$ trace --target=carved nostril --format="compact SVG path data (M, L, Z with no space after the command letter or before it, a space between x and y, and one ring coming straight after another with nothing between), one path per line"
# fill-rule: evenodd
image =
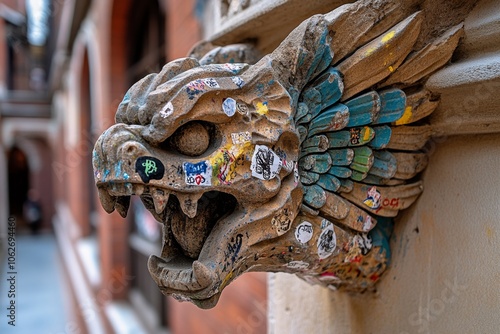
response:
M133 146L129 146L126 151L128 154L129 152L129 154L134 152L135 151L135 147Z

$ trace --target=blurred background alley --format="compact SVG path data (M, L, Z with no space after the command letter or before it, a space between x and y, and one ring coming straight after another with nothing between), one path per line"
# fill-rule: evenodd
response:
M158 72L166 62L188 55L189 50L202 38L200 15L206 0L0 0L0 183L0 260L1 268L0 297L0 333L45 334L82 333L262 333L266 331L266 274L246 274L227 289L217 308L207 312L163 296L147 270L148 256L160 253L161 227L135 197L126 220L115 213L108 215L100 206L94 181L91 160L93 145L99 134L114 123L114 113L124 94L131 85L149 73ZM11 245L15 245L15 297L9 297L10 260ZM15 326L9 324L9 304L15 302ZM9 235L11 222L15 222L15 233Z

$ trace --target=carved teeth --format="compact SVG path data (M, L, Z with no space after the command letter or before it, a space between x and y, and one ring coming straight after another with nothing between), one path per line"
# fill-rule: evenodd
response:
M130 203L130 200L131 196L119 196L118 198L117 196L115 207L116 209L123 218L126 218Z
M109 194L108 190L102 187L99 187L98 190L99 199L104 210L109 214L113 212L115 208L115 204L117 199L118 198Z
M169 196L169 193L166 193L164 190L160 189L151 189L151 193L153 200L155 208L155 210L157 214L161 214L164 210L167 204Z
M211 285L213 282L212 276L209 269L202 263L198 261L194 261L192 267L186 266L189 264L176 261L177 260L167 261L155 255L151 255L148 261L148 269L152 275L153 278L159 286L167 290L198 291Z
M197 282L203 287L209 286L212 282L212 278L210 270L202 263L201 262L196 260L193 264L193 270L194 278L195 276Z
M204 194L200 193L198 194L179 194L177 195L180 205L181 209L185 215L189 217L189 218L193 218L195 217L197 213L197 209L198 201L201 197Z
M139 184L135 184L134 187L134 194L138 196L141 196L144 192L144 185Z

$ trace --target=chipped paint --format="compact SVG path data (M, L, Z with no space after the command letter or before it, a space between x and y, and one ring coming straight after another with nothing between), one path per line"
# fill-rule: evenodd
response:
M411 119L413 115L413 113L412 106L407 106L405 109L403 116L398 120L394 123L397 125L403 125L408 123Z
M392 31L391 31L384 35L381 40L384 44L388 43L392 38L394 38L396 32L394 30Z

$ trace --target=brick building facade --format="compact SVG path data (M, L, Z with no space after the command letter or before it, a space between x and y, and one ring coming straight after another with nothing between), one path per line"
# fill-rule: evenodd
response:
M201 28L195 14L195 1L140 1L136 0L104 1L53 1L50 6L50 32L47 42L40 48L45 56L40 62L46 74L43 89L30 88L30 75L37 50L28 44L17 45L10 40L0 46L0 60L10 65L1 68L0 81L3 85L1 104L2 145L6 158L0 165L1 186L8 179L8 189L1 189L2 216L15 215L19 217L19 228L22 233L22 205L31 187L39 192L44 215L43 229L53 229L56 235L72 297L72 327L88 333L178 333L263 332L266 327L266 280L264 274L249 275L239 280L234 289L229 288L216 310L202 311L191 305L183 304L162 295L147 271L147 256L160 252L161 227L142 206L133 204L126 220L115 213L107 215L98 202L91 162L93 145L98 135L114 122L114 113L126 90L146 74L159 71L164 64L173 59L186 56L191 47L201 38ZM22 31L26 14L22 1L4 1L2 13L6 13L0 23L0 30ZM15 57L7 58L14 52Z

